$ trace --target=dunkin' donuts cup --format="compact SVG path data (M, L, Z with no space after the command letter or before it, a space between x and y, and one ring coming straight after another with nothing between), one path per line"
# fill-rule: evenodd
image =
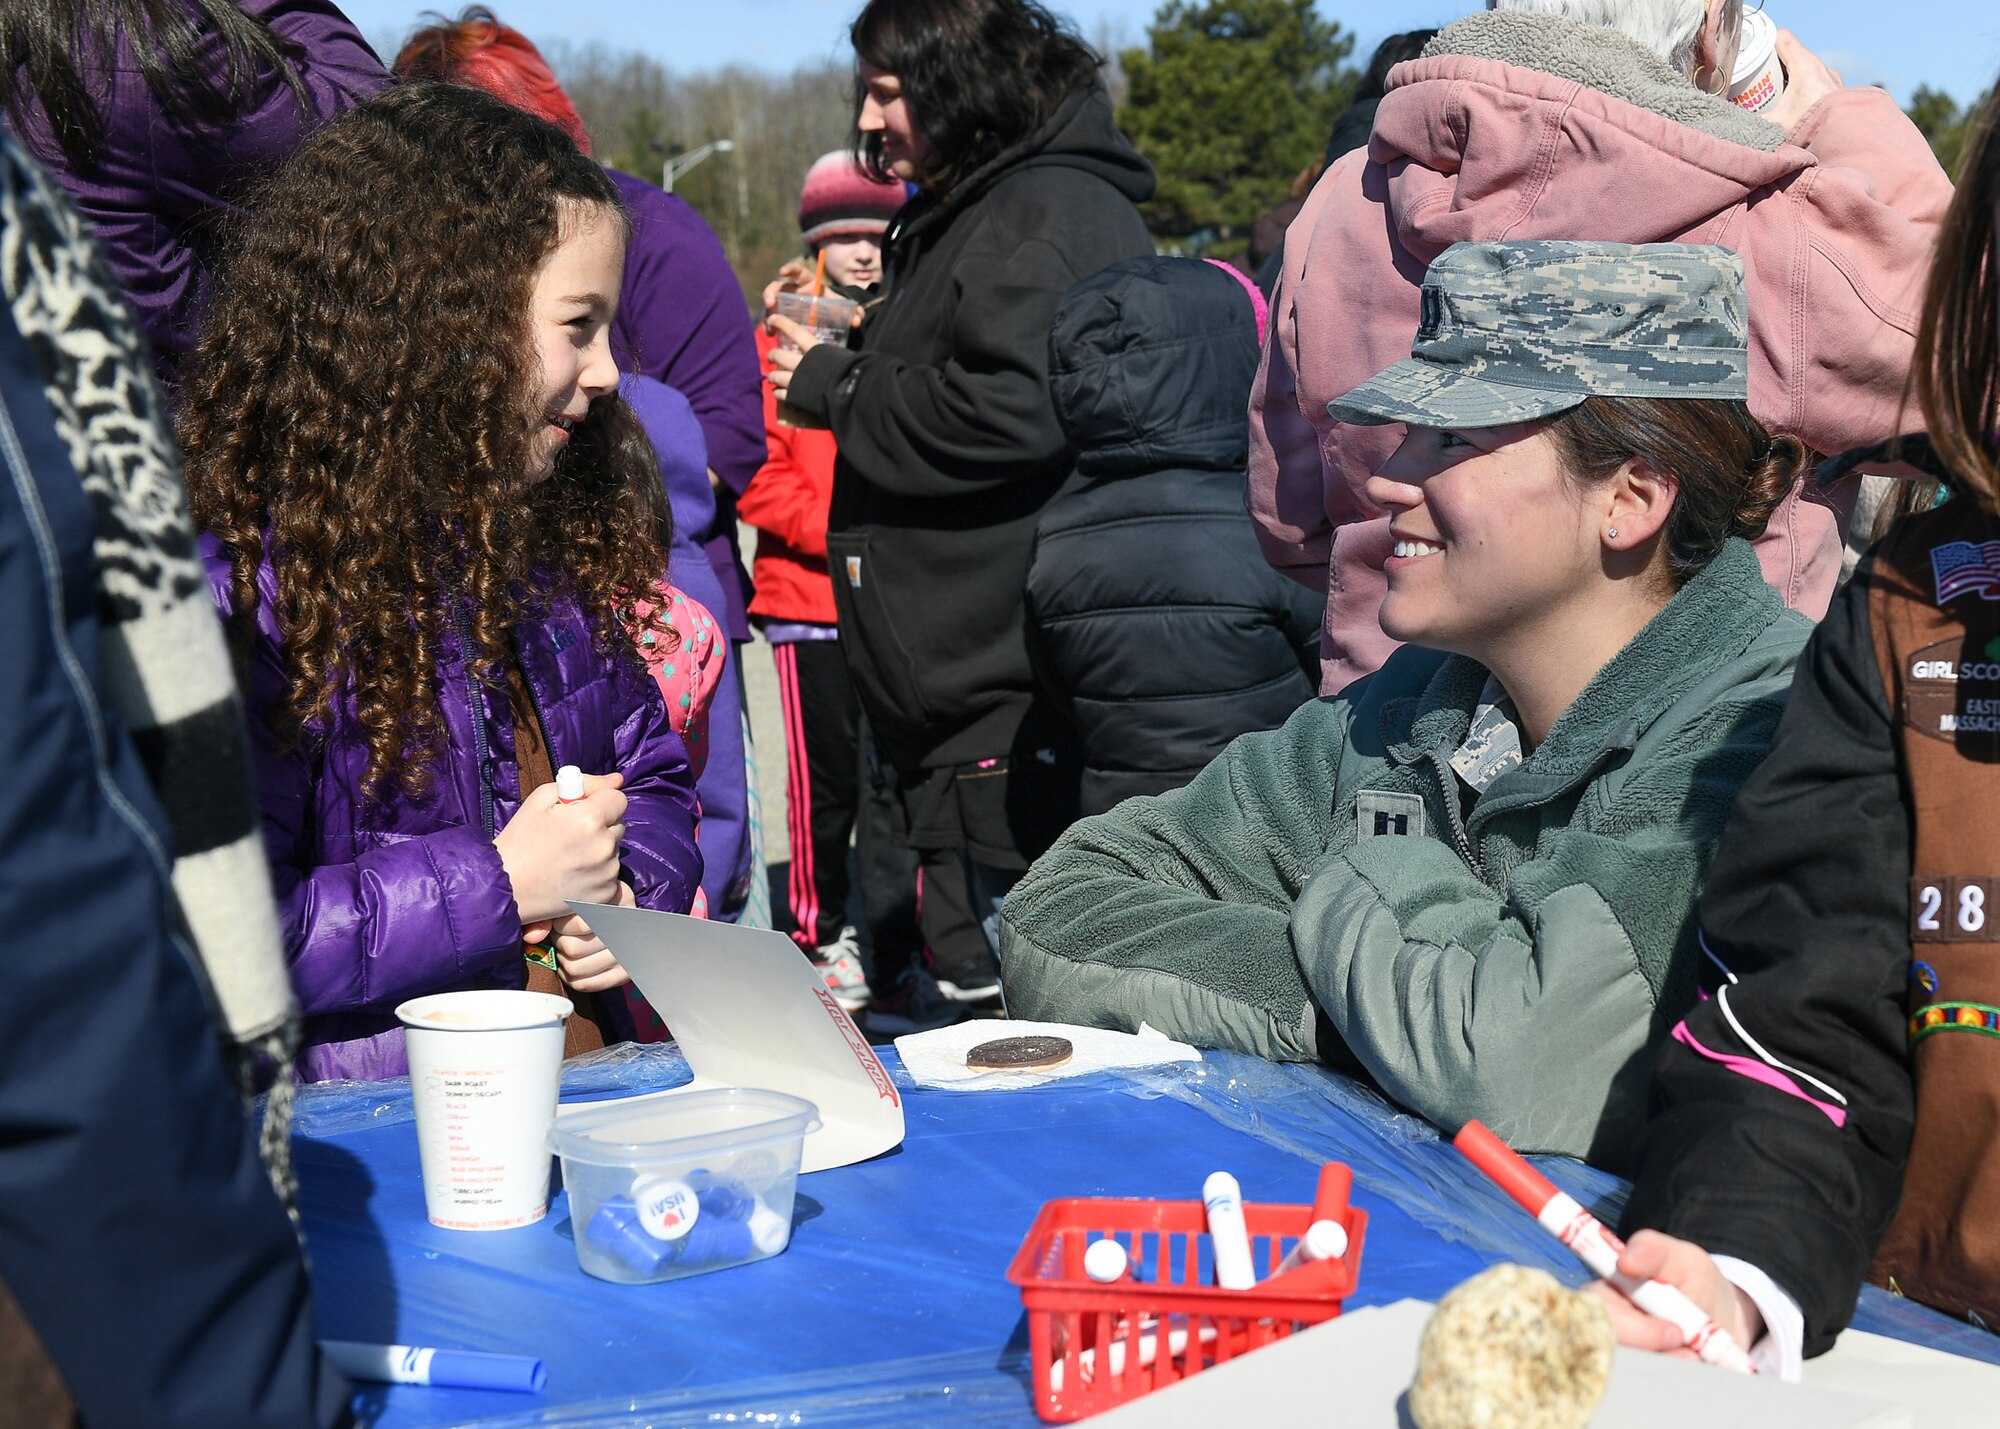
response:
M777 314L810 329L818 342L847 347L858 303L835 296L788 292L777 295ZM793 407L781 399L777 404L777 420L782 425L798 428L825 429L828 424L822 417ZM794 346L789 340L780 336L779 344L787 348Z
M548 994L502 989L435 994L401 1003L395 1013L405 1029L427 1213L432 1225L458 1230L501 1230L532 1224L546 1214L551 1167L546 1141L554 1121L569 1000Z
M1763 10L1746 10L1743 15L1739 51L1728 94L1731 102L1748 111L1761 111L1777 100L1785 91L1785 74L1777 52L1777 25Z

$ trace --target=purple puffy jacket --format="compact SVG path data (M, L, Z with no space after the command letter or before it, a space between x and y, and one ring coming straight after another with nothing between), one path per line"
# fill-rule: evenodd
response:
M333 0L238 0L239 6L287 46L310 107L303 114L289 86L275 73L261 72L247 84L239 110L226 125L188 124L171 119L145 81L127 36L121 35L115 56L79 54L79 72L98 103L106 127L101 160L90 173L73 171L24 75L16 73L26 92L21 137L69 193L92 228L150 344L162 378L170 378L194 338L207 302L222 223L251 187L285 160L315 128L388 86L391 80L377 56ZM202 67L213 75L221 70L220 43L212 32L201 35ZM189 5L188 21L205 31Z
M284 750L269 735L286 686L274 609L275 577L267 563L259 575L258 639L248 667L246 697L256 738L258 794L285 934L287 962L306 1023L297 1070L302 1080L391 1078L408 1072L403 1040L392 1009L410 996L467 988L520 987L525 981L519 916L492 836L518 809L518 775L507 695L477 686L460 664L457 639L448 633L441 652L439 689L447 741L429 796L415 805L393 787L379 804L364 804L359 791L366 745L353 723L342 718L325 741ZM636 661L606 661L595 653L587 623L575 605L563 602L545 623L517 631L519 656L555 765L573 763L592 773L624 772L628 806L622 870L641 907L686 913L703 869L694 840L695 800L688 758L655 685ZM213 537L203 536L201 547L215 601L226 617L231 607L229 559Z

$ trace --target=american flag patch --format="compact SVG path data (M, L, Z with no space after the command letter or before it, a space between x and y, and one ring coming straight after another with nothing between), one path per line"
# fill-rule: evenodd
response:
M1934 548L1931 554L1936 588L1936 603L1941 606L1961 596L1976 595L1985 600L2000 600L2000 539L1981 543L1963 541L1947 543Z

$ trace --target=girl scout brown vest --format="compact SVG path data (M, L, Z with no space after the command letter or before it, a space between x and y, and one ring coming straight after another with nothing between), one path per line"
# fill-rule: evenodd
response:
M1916 1095L1916 1121L1901 1205L1878 1252L1870 1279L1939 1308L2000 1328L2000 521L1961 496L1896 528L1883 542L1871 577L1869 599L1874 642L1900 751L1912 828L1911 943L1907 1033Z

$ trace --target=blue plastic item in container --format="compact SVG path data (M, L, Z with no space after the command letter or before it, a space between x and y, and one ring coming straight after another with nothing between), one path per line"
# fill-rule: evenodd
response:
M624 1283L653 1283L746 1264L780 1253L789 1242L794 1196L804 1137L820 1125L814 1104L777 1092L733 1088L598 1105L560 1117L550 1136L549 1147L561 1157L580 1269L597 1278Z

